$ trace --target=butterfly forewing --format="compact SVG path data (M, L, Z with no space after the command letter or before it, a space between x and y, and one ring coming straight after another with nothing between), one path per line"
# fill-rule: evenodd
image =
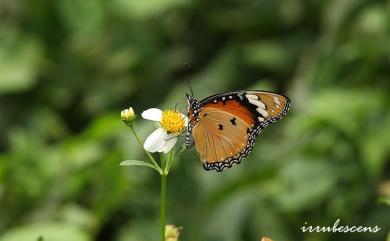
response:
M288 98L282 95L270 92L256 91L248 91L244 94L249 103L256 107L256 111L258 112L260 116L259 121L267 121L271 122L276 120L282 117L287 113L289 106L290 102Z

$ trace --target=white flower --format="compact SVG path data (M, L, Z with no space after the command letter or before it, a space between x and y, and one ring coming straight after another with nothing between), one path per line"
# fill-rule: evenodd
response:
M156 130L149 135L145 141L144 145L144 149L152 153L155 152L161 152L168 153L173 147L177 141L177 136L183 132L187 126L188 118L184 115L177 111L167 110L163 111L157 108L152 108L143 112L141 115L144 119L155 121L160 123L161 127Z

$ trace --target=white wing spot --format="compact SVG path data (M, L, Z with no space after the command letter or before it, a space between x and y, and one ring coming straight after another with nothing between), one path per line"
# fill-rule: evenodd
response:
M278 107L280 104L280 100L276 97L274 95L273 100L274 98L274 102Z
M260 117L258 117L258 120L261 122L265 121L264 120L264 118Z
M266 108L265 104L262 102L258 100L250 99L247 100L251 103L251 104L256 105L256 106L261 108L265 110Z
M250 94L246 94L245 96L248 100L252 99L253 100L258 100L258 96L256 95Z
M268 112L263 109L259 107L259 108L256 109L262 116L267 117L269 116Z

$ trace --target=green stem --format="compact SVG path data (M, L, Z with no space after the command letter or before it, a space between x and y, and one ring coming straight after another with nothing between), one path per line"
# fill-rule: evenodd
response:
M168 175L171 167L173 163L175 158L177 157L175 156L178 156L186 149L185 146L181 146L183 147L178 151L175 153L172 152L174 151L171 151L169 156L168 161L165 167L165 169L164 169L166 174Z
M175 155L176 156L180 155L185 149L186 151L186 148L183 144L182 147L180 149Z
M166 187L167 175L163 173L161 176L161 241L165 241L165 235L166 217Z
M165 164L164 171L165 174L168 175L170 166L173 158L172 159L173 153L173 151L170 151L168 155L168 158Z
M144 150L147 155L160 174L161 176L163 172L162 170L155 160L153 156L147 151L144 148L141 141L140 140L134 129L134 128L131 124L129 127L137 142L140 146L142 150Z

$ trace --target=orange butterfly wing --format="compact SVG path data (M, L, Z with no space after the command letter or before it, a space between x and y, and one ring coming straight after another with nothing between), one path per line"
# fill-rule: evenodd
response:
M210 163L223 162L228 157L232 157L238 154L245 146L247 142L248 136L247 132L252 126L240 118L226 111L225 111L211 107L205 107L199 114L205 116L200 119L198 124L194 127L193 132L196 149L199 153L203 162Z
M196 149L199 153L205 169L210 170L221 171L241 162L242 158L248 155L254 145L256 137L261 131L265 127L270 123L282 118L287 112L291 101L285 96L270 92L258 91L240 91L212 96L200 102L197 110L189 112L192 134ZM196 116L192 115L196 112Z

